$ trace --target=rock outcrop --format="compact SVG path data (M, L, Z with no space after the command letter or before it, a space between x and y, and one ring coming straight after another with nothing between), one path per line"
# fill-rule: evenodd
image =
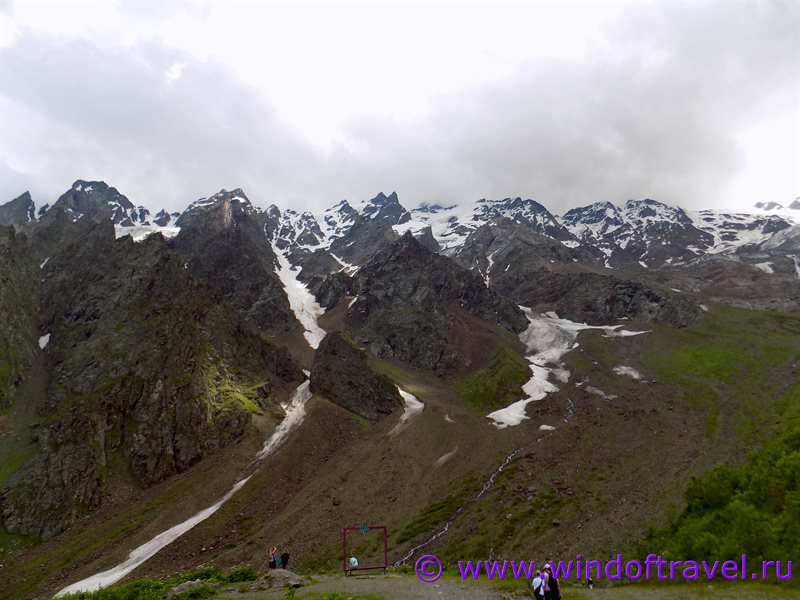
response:
M382 249L348 281L338 276L334 284L321 286L320 294L323 300L332 301L345 290L356 297L350 310L355 328L359 327L359 336L369 341L371 351L381 357L400 359L416 367L446 375L465 365L454 337L456 324L465 314L516 333L526 329L527 321L521 310L487 288L480 276L463 268L453 260L433 253L408 231L402 238Z
M277 348L260 335L252 324L230 307L220 293L185 267L185 260L170 249L159 234L135 244L130 237L115 239L112 221L65 220L65 211L55 208L53 216L30 231L39 251L48 253L46 265L33 278L40 301L24 308L37 316L41 333L48 333L44 362L48 382L40 398L35 398L37 418L27 432L38 451L28 463L0 485L0 509L6 530L47 538L63 530L82 515L102 505L111 476L131 477L134 483L145 487L183 470L240 437L250 425L252 413L268 407L276 384L302 380L302 373L283 349ZM15 265L0 260L0 280L5 281Z
M326 335L316 352L310 375L310 388L313 393L323 396L338 405L364 418L376 421L388 415L404 404L395 385L385 376L372 371L368 364L366 352L358 347L351 337L341 332L334 332Z
M19 225L25 225L35 219L35 206L30 194L27 191L13 200L0 206L0 226Z
M37 351L36 342L37 335L35 317L31 308L37 304L35 279L39 270L30 255L26 236L15 232L12 227L0 227L0 410L8 407L25 379L29 368Z

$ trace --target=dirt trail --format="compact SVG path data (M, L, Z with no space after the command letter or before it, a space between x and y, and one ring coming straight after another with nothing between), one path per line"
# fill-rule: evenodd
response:
M297 589L294 598L298 599L323 597L327 594L336 593L344 595L374 595L378 597L395 600L443 599L474 600L490 600L514 597L527 597L521 590L513 596L508 592L500 592L487 587L471 584L442 580L432 583L425 583L412 576L393 574L382 575L350 577L327 576L316 578L313 583ZM263 600L286 597L284 589L270 591L247 593L234 592L219 598L226 600L240 599L245 600Z

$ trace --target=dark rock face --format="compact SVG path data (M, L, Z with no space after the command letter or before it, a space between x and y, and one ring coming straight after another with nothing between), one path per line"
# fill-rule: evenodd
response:
M39 251L48 253L48 263L35 277L41 301L27 308L40 314L40 331L52 334L44 353L48 384L36 404L37 421L29 432L39 451L29 462L2 485L0 503L3 525L8 531L50 537L102 504L113 460L121 461L140 485L150 485L182 470L241 436L251 423L251 411L268 406L274 383L302 380L302 374L285 351L264 340L247 320L241 318L214 288L193 276L182 258L173 252L158 234L136 244L128 236L115 241L112 222L72 221L57 209L52 218L30 231ZM3 264L0 260L0 278L8 277Z
M495 287L513 298L522 305L531 307L541 312L554 311L561 317L594 325L608 324L622 317L645 321L657 321L680 327L688 325L698 317L700 309L696 301L658 285L628 280L622 280L612 276L589 273L561 273L542 270L519 271L497 282Z
M303 249L297 249L289 257L290 263L303 265L297 276L298 280L307 285L307 286L312 293L316 293L327 277L342 270L343 267L328 251L321 249L310 251Z
M411 215L400 203L396 192L392 192L388 197L382 192L368 202L366 207L362 210L361 215L366 218L387 225L394 225L406 223L411 220Z
M174 225L181 213L168 213L163 209L161 209L152 220L153 224L158 226L165 227L170 225Z
M0 207L0 226L19 225L25 225L34 220L35 216L35 206L29 192L26 192L13 200L1 206Z
M0 227L0 409L4 409L12 403L17 391L25 380L36 351L36 324L30 309L38 304L35 281L39 270L30 256L28 242L25 235L16 233L12 227Z
M264 233L266 215L253 207L242 191L238 189L230 192L224 190L206 200L198 201L182 214L176 223L182 230L170 244L186 261L189 269L193 274L209 282L236 308L265 332L279 334L300 326L290 308L281 282L275 273L277 259Z
M324 308L327 309L334 307L344 296L352 292L354 285L353 279L341 271L327 277L321 284L315 294L316 301Z
M526 328L527 322L523 313L487 288L480 277L462 268L454 261L431 252L408 232L401 239L382 250L355 275L356 287L361 298L356 304L361 312L368 315L372 309L388 303L397 306L417 308L426 312L439 310L449 304L458 306L468 313L500 325L516 333Z
M468 237L456 258L464 266L480 273L490 282L492 288L519 305L528 306L540 312L553 310L563 317L596 325L609 323L621 317L634 319L662 321L677 326L685 326L697 317L700 309L696 302L655 283L625 280L601 268L603 254L593 249L584 247L570 248L505 218L480 227Z
M359 216L345 235L333 241L330 247L330 252L334 255L341 258L347 262L358 265L365 262L384 246L398 239L398 235L394 231L390 225L380 220L375 220Z
M358 213L346 200L342 200L336 205L325 210L322 217L326 227L330 233L333 238L341 237L349 229L358 217Z
M440 246L434 237L430 226L427 226L417 233L413 235L422 245L432 252L436 253L440 251Z
M348 228L338 227L343 233L338 235L330 247L330 252L348 262L357 265L363 264L382 248L398 239L399 235L391 226L405 224L411 220L411 215L400 203L395 191L388 196L381 193L366 203L359 214L344 202L337 207L337 213L331 213L331 218L337 223L353 223ZM429 228L419 236L426 246L438 249L438 243L434 240Z
M352 338L341 332L334 332L326 335L316 352L310 375L310 388L313 393L321 395L348 410L367 419L376 421L388 415L404 404L397 389L387 377L373 372L368 366L366 353L357 346Z
M452 260L433 253L407 232L401 239L384 248L354 275L351 282L342 279L334 284L322 286L320 296L329 296L325 300L331 300L345 289L357 298L351 309L354 318L363 324L359 334L370 341L370 350L379 356L397 358L417 367L445 375L460 366L459 350L449 338L456 316L466 313L515 332L525 330L528 322L521 311L487 288L479 276L462 268Z
M600 262L602 254L592 249L582 247L570 248L555 240L534 231L529 227L506 218L499 218L479 228L470 234L454 258L459 264L483 276L485 281L493 282L507 277L522 269L526 270L535 267L548 270L553 263L560 263L568 265L578 262L582 265L595 265Z
M84 218L94 221L110 219L117 225L128 226L149 224L149 211L142 207L135 207L128 198L121 194L116 188L108 186L105 182L77 180L68 191L61 195L51 209L62 209L71 215L73 219Z

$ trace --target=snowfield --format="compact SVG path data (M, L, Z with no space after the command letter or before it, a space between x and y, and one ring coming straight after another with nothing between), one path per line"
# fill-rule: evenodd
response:
M543 399L549 393L557 391L558 387L550 380L551 373L560 383L566 383L569 379L569 372L564 367L561 360L566 353L578 346L576 340L580 331L589 330L603 330L605 337L622 337L638 335L649 332L644 330L637 332L622 330L623 325L605 326L592 326L559 318L555 313L550 312L543 315L534 315L530 308L520 307L525 313L529 321L529 327L519 335L529 353L527 357L532 371L532 378L522 386L526 397L487 415L498 429L519 425L523 420L528 418L525 412L528 403Z
M397 388L404 401L405 406L404 411L398 422L387 434L389 437L393 437L400 433L405 428L412 418L421 413L424 409L424 404L413 395L403 390L398 386Z
M324 309L320 306L304 284L297 279L295 270L285 255L273 242L272 247L277 257L279 265L277 273L284 286L292 311L305 330L304 336L311 347L316 350L327 333L318 325L318 318L324 313Z
M140 242L155 233L161 233L165 239L171 239L178 235L180 227L139 226L126 226L126 227L115 225L115 237L118 239L130 235L134 242Z

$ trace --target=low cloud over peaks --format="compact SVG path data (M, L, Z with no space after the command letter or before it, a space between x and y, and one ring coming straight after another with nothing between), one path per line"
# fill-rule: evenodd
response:
M798 64L797 6L789 2L631 7L584 59L526 58L508 78L465 84L456 91L438 96L415 117L376 113L342 117L337 138L325 148L308 140L270 99L271 81L246 82L223 60L198 56L153 37L122 49L88 39L25 30L3 52L1 202L30 189L37 203L51 202L76 178L107 180L138 204L179 210L198 197L241 186L256 203L317 209L342 198L363 199L382 189L396 189L405 204L520 195L538 199L556 212L588 202L648 196L689 207L724 205L737 197L737 180L761 156L741 140L764 119L796 117ZM789 175L763 172L764 196L754 200L789 200L797 195ZM771 144L783 143L791 165L791 132ZM286 57L264 55L263 60L292 60L289 48ZM323 107L328 90L320 87L317 101Z

